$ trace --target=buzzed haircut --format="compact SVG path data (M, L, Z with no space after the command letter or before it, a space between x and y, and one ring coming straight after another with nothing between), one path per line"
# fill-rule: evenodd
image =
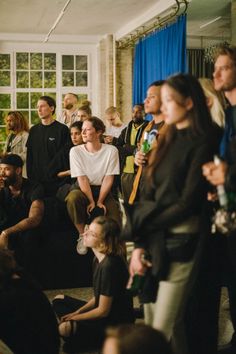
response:
M79 99L77 94L69 92L70 93L66 93L65 96L70 95L71 95L75 98L76 98L77 103Z
M165 81L163 80L158 80L153 82L147 87L149 88L153 86L157 86L155 87L162 86L163 85Z

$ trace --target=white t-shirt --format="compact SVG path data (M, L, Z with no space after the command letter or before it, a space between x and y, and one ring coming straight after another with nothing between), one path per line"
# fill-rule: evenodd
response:
M89 180L90 185L101 185L103 180L104 176L109 175L117 175L120 173L119 168L119 157L117 148L111 145L103 144L100 150L94 153L88 152L84 144L73 147L70 151L70 164L71 176L72 178L80 176L87 176Z
M106 128L106 135L108 135L118 138L120 136L121 132L127 125L128 124L122 124L120 127L110 126Z

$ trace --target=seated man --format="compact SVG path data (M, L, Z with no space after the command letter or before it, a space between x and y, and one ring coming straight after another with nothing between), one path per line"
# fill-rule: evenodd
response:
M0 248L8 248L9 235L14 238L18 233L18 235L24 231L36 228L40 223L42 219L44 211L43 194L43 189L39 184L33 183L22 177L22 170L23 162L20 156L13 154L3 156L0 162Z

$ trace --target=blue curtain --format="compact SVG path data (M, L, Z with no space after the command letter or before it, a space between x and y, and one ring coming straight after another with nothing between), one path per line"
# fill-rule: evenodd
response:
M170 75L179 72L187 72L186 45L186 15L181 15L175 23L155 32L140 40L137 44L135 48L133 79L133 104L142 103L146 96L146 92L148 87L153 81L166 79Z

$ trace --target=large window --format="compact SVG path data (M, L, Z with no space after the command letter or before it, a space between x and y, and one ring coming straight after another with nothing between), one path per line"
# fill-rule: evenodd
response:
M5 117L10 110L20 110L28 121L30 126L35 124L39 121L36 108L37 102L40 96L44 95L48 95L54 98L60 108L57 112L61 111L63 98L66 93L71 92L76 93L79 97L79 104L88 99L89 85L89 70L88 55L72 55L53 53L29 52L17 52L13 53L0 53L0 137L1 151L6 138Z

